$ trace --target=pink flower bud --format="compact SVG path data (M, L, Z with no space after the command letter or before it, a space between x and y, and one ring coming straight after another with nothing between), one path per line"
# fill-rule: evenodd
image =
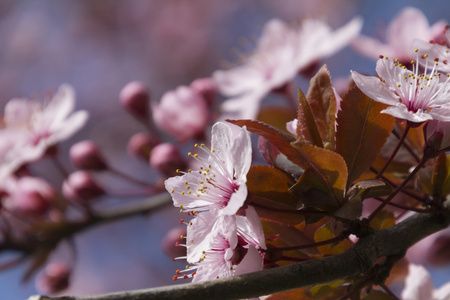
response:
M139 119L147 119L149 112L149 100L150 98L148 90L146 86L140 82L134 81L129 83L121 90L119 98L122 105L128 112L134 116Z
M450 147L450 122L446 122L435 120L430 120L424 127L426 141L426 145L436 151L441 151Z
M95 182L90 173L85 171L79 170L69 175L69 176L63 184L63 195L67 198L74 201L88 201L97 197L104 195L105 193L104 189Z
M214 102L216 98L218 89L217 86L216 82L211 78L201 78L194 80L190 85L191 88L199 94L203 96L203 97L206 101L208 107L211 107Z
M186 255L186 248L179 244L185 244L185 240L180 237L182 236L186 236L186 226L179 226L181 227L176 227L172 229L167 233L162 242L161 245L163 252L170 257L180 257Z
M167 133L173 136L183 142L189 139L202 137L209 119L208 107L204 98L196 91L192 88L185 86L179 86L176 90L167 92L163 95L159 104L153 108L153 115L156 125Z
M142 158L147 161L148 161L150 157L150 153L154 147L160 143L160 141L158 137L154 135L146 133L140 132L142 133L137 133L133 135L130 139L128 143L127 150L130 155Z
M107 169L107 165L105 160L101 154L97 146L94 142L86 140L87 141L82 141L75 144L71 147L70 152L70 158L72 162L78 169L87 170L94 170L99 171Z
M163 174L169 177L175 175L177 169L186 169L187 166L185 161L179 152L176 146L170 143L162 143L154 147L150 155L150 165L159 171Z
M48 294L54 294L61 291L65 289L69 286L70 273L71 271L69 267L66 263L58 261L60 262L53 262L47 265L43 272L39 274L36 280L36 287L41 293Z
M40 216L47 212L50 207L50 204L56 200L57 195L54 189L43 179L27 176L18 179L9 191L11 204L14 209L28 215Z

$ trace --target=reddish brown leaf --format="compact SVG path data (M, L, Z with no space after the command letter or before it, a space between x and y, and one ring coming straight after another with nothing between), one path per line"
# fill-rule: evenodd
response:
M256 209L260 218L271 221L289 225L295 225L304 221L303 215L299 214L296 208L298 201L294 195L289 191L289 187L294 183L293 179L285 173L273 167L263 166L252 166L247 176L248 179L247 186L252 197L252 203Z
M320 148L310 144L302 144L294 143L294 138L280 130L262 122L250 120L226 120L239 126L246 126L248 130L264 137L270 142L293 163L305 169L311 169L311 172L315 173L315 177L321 184L321 189L333 196L338 202L342 199L347 180L347 168L344 160L339 154L323 148Z
M297 183L298 186L304 183L302 182L307 182L317 189L318 189L328 194L342 204L344 193L343 195L346 186L348 173L346 164L342 156L335 152L308 144L298 145L297 143L296 147L303 156L304 160L308 161L311 173L301 177Z
M322 139L316 124L315 118L311 109L310 105L302 91L298 88L298 113L297 134L299 142L304 143L310 143L316 146L323 148Z
M326 65L323 65L317 73L311 80L309 89L306 96L308 102L312 113L324 147L333 151L335 147L335 126L336 100L331 81L331 77Z
M241 126L246 126L247 130L263 137L273 144L282 153L292 162L304 168L308 166L308 162L301 154L298 150L291 146L291 143L295 141L295 138L288 134L272 126L259 121L249 120L225 120L236 125Z
M379 113L387 106L372 100L365 95L355 86L344 96L341 105L341 109L338 113L336 139L336 151L341 154L347 164L349 173L348 180L348 186L352 183L372 165L394 126L395 118L391 115Z
M272 107L271 106L267 107L264 107L260 109L257 119L263 122L273 126L287 132L286 125L287 122L291 121L296 118L296 112L291 108L282 107L276 106Z
M343 228L342 224L337 223L333 220L331 220L318 229L314 236L315 243L320 242L334 238L342 232ZM345 239L341 241L336 243L330 243L330 244L317 247L320 252L324 255L329 255L338 254L343 252L351 248L353 244L349 239Z

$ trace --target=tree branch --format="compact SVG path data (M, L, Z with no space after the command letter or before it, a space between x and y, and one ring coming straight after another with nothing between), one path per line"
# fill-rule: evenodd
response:
M356 245L343 253L323 258L298 263L253 273L193 284L186 284L131 291L89 296L68 296L58 297L32 296L28 300L130 300L159 299L184 300L201 298L206 299L238 299L256 297L318 284L322 284L357 275L367 272L379 258L386 256L403 255L407 249L420 240L450 225L450 216L430 214L417 214L388 229L379 230L368 236L360 239Z

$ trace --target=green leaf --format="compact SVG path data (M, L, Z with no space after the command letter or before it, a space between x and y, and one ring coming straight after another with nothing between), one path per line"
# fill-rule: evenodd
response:
M335 150L335 126L336 104L336 100L331 80L331 77L326 65L323 65L319 70L315 76L311 79L309 88L306 97L312 112L318 130L322 141L323 147L330 150Z
M271 221L289 225L295 225L304 221L304 217L296 210L298 201L295 195L290 192L289 188L294 182L290 176L276 168L267 166L252 166L249 171L247 177L247 186L252 198L251 204L254 204L260 218ZM285 209L285 213L281 211Z
M338 113L337 121L336 144L336 151L341 154L348 166L348 186L352 183L372 165L390 133L395 123L395 118L390 115L380 113L387 105L371 100L355 86L343 97L341 104L341 109Z

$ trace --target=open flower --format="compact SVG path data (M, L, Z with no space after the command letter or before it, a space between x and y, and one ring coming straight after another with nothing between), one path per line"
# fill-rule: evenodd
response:
M439 42L433 41L427 42L419 40L415 40L413 44L415 48L420 49L420 53L425 59L423 64L431 64L436 63L436 69L446 73L450 73L450 29L448 25L444 32L443 40Z
M245 64L229 70L221 70L214 72L213 77L216 81L220 91L225 95L232 98L224 102L222 109L227 114L232 114L240 118L255 118L259 109L259 104L263 97L273 90L281 87L290 82L298 72L319 60L335 53L347 45L360 31L363 21L359 18L355 18L338 30L334 31L325 23L319 20L309 19L305 20L299 28L293 28L279 20L272 20L266 24L255 51L247 60Z
M407 69L396 61L395 62L387 57L381 57L377 63L376 68L379 78L374 76L365 76L353 71L352 76L357 86L369 97L376 101L390 105L390 106L382 111L395 117L417 123L420 123L432 119L444 121L450 121L450 86L449 79L442 81L440 79L441 75L436 72L435 64L429 74L426 67L424 74L419 74L418 70L419 68L417 64L412 72Z
M418 265L410 264L409 269L409 273L405 281L405 286L402 292L402 299L407 300L418 300L422 299L439 300L444 300L450 298L450 283L445 284L440 289L435 289L433 283L429 274L426 269L422 266Z
M5 107L3 121L4 126L0 130L0 136L14 134L15 138L14 143L5 154L3 164L18 167L22 164L36 160L42 157L48 148L57 144L57 143L70 137L83 126L87 119L87 112L83 111L72 113L75 101L73 88L68 85L62 85L54 96L49 102L44 104L35 100L27 99L14 99L8 102Z
M187 261L194 265L184 272L192 272L193 282L203 281L232 276L249 272L261 270L263 266L263 257L260 251L262 249L266 249L262 227L258 217L254 208L250 207L246 210L246 216L224 215L218 216L213 212L207 212L201 213L189 223L187 231Z
M359 52L367 57L376 59L381 54L391 57L396 57L403 63L409 63L413 58L410 51L414 40L417 39L425 41L433 40L439 36L447 23L443 21L436 22L431 27L426 17L419 9L412 7L406 7L394 18L387 28L386 33L386 41L383 42L376 39L361 35L352 41L352 47Z
M230 126L224 123L218 122L212 127L212 140L211 145L212 149L210 150L203 145L198 147L208 153L207 157L196 154L190 155L198 160L200 166L199 170L190 170L183 175L170 178L165 181L165 186L168 191L171 192L174 205L187 212L195 211L199 211L219 210L219 214L232 215L236 213L242 206L247 197L246 175L250 168L252 151L250 137L246 129L240 129L238 135L234 138Z

